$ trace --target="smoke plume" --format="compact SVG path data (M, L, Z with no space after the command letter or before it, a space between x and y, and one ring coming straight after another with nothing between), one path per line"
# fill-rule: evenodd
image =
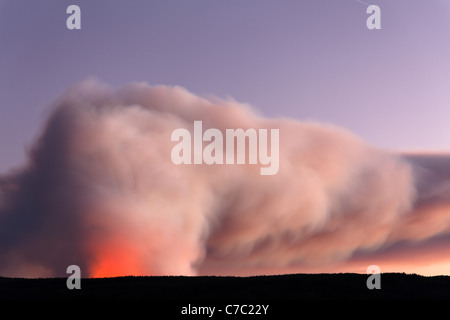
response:
M199 97L180 87L157 86L135 83L116 90L91 79L72 87L56 101L48 120L30 149L27 164L0 177L0 276L65 276L67 265L80 265L84 276L238 274L282 273L287 270L312 271L328 266L356 261L360 257L378 257L395 249L409 248L445 238L450 233L450 158L443 156L403 155L374 148L349 132L331 125L285 119L268 119L257 114L250 106L234 101ZM176 165L171 160L171 152L176 142L171 142L171 133L180 127L192 131L195 120L203 120L203 129L216 128L223 132L230 128L279 129L279 170L276 175L260 176L260 166L248 164Z

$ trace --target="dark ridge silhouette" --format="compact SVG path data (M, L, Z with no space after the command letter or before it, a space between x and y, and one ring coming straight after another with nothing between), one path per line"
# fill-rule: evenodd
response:
M272 276L238 277L186 277L178 276L156 277L146 277L86 278L81 279L81 289L69 290L66 285L66 278L29 279L19 278L0 278L0 299L45 299L136 299L193 302L203 300L230 300L234 301L243 300L265 301L278 300L310 300L385 299L450 299L450 276L439 276L427 277L414 274L394 273L381 274L381 289L368 289L366 285L367 278L371 275L344 273L342 274L299 274Z

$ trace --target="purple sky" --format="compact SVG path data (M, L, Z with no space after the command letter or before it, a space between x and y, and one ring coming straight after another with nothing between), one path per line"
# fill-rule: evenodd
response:
M72 84L93 76L116 87L133 81L144 81L150 84L180 85L197 94L203 95L230 96L241 102L248 102L268 116L283 116L329 122L348 128L370 143L391 149L450 150L450 2L446 0L396 0L369 2L381 6L381 30L367 30L366 25L366 5L355 0L294 0L288 1L242 0L212 1L205 0L153 1L112 1L0 0L0 173L23 162L25 150L32 142L48 113L50 103ZM66 7L72 4L81 6L81 30L66 30Z

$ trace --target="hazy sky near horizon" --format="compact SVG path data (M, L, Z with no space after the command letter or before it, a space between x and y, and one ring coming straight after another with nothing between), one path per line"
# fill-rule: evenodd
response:
M357 0L251 1L212 1L200 0L178 1L49 1L0 0L0 172L22 163L25 153L48 115L49 106L68 86L92 76L116 87L139 80L150 84L179 85L198 95L232 97L238 101L249 103L267 117L279 116L332 123L350 130L370 143L383 148L406 150L450 150L450 0L413 1L407 0L374 1L381 9L381 30L370 30L366 27L367 5ZM81 7L81 30L67 30L66 25L66 9L71 3Z

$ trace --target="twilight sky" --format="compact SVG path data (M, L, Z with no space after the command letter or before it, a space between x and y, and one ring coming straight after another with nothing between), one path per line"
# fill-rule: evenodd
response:
M391 149L450 150L450 89L450 3L446 0L415 1L407 0L376 1L382 12L382 29L371 31L366 28L366 5L355 0L251 1L211 1L201 0L179 1L43 1L0 0L0 139L0 172L23 162L25 148L29 147L48 112L48 105L69 86L88 77L95 77L114 86L134 81L143 81L151 84L180 85L199 95L213 95L223 98L230 96L241 102L248 102L267 116L284 116L328 122L347 128L374 145ZM73 31L66 30L66 7L74 3L81 7L82 29Z
M449 274L450 208L449 156L435 154L450 152L450 2L446 0L380 0L373 3L381 7L381 31L366 28L366 3L356 0L242 0L112 1L0 0L0 275L52 276L64 274L64 267L75 262L88 269L91 276L138 274L253 274L258 273L363 271L368 264L379 264L383 271L401 271L428 274ZM280 128L280 169L278 175L262 178L250 167L176 166L170 162L170 132L202 118L206 127L225 129L233 127ZM67 7L73 3L81 7L81 30L66 29ZM420 151L420 155L391 153L384 151Z

